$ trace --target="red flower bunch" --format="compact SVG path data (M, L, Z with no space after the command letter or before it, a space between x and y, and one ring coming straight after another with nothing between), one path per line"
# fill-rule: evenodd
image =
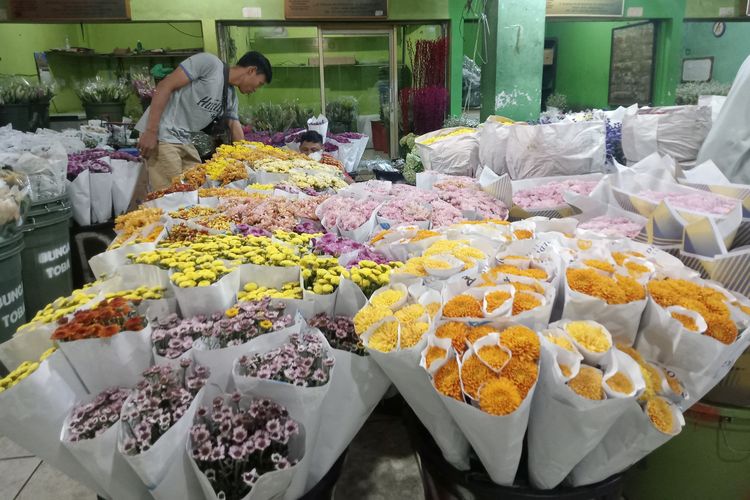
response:
M58 320L58 327L51 336L52 340L67 341L96 338L106 338L111 337L123 331L141 331L146 325L145 317L138 315L136 308L137 303L120 297L101 301L94 309L77 311L71 319L64 317Z
M147 195L146 201L152 201L156 199L160 198L168 194L180 192L184 192L193 191L197 189L190 184L174 183L166 188L152 192Z

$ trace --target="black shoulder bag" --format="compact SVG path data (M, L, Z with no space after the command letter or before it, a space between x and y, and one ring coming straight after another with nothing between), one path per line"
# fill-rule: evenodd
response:
M216 147L229 141L229 128L227 116L227 102L229 87L229 67L225 62L223 65L223 88L220 114L207 126L202 131L213 138Z

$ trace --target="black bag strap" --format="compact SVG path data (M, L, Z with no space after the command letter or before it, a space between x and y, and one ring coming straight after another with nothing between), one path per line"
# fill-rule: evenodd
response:
M221 114L219 118L223 121L226 121L227 107L227 102L229 86L229 66L225 63L223 63L223 86L221 108Z

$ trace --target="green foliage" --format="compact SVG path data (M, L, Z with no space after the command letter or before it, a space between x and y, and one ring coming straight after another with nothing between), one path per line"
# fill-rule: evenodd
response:
M729 92L731 85L709 80L708 82L689 82L680 84L677 88L675 102L679 105L693 105L698 104L698 100L701 95L717 95L726 96Z
M556 108L562 111L566 111L568 108L567 99L567 95L554 93L547 97L547 99L545 103L547 108Z
M330 102L326 106L326 116L330 124L340 124L349 127L355 126L358 115L358 100L352 96L346 96ZM342 132L348 131L350 130L342 130Z
M75 92L83 104L110 103L124 103L133 92L128 82L122 79L116 80L94 78L83 81L76 85Z
M282 104L264 103L259 104L251 108L243 109L240 114L240 119L242 123L252 126L253 130L259 131L280 132L296 128L305 128L307 123L307 119L315 115L313 107L305 106L295 101L295 102Z

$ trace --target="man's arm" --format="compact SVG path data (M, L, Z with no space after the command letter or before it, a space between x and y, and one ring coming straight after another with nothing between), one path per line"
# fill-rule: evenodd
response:
M189 84L191 80L182 68L179 67L160 82L156 87L150 106L149 117L146 128L141 135L139 141L138 146L142 155L147 158L154 152L157 146L159 126L162 115L171 96L172 92Z
M241 141L245 139L243 130L240 121L236 120L229 120L230 135L232 142Z

